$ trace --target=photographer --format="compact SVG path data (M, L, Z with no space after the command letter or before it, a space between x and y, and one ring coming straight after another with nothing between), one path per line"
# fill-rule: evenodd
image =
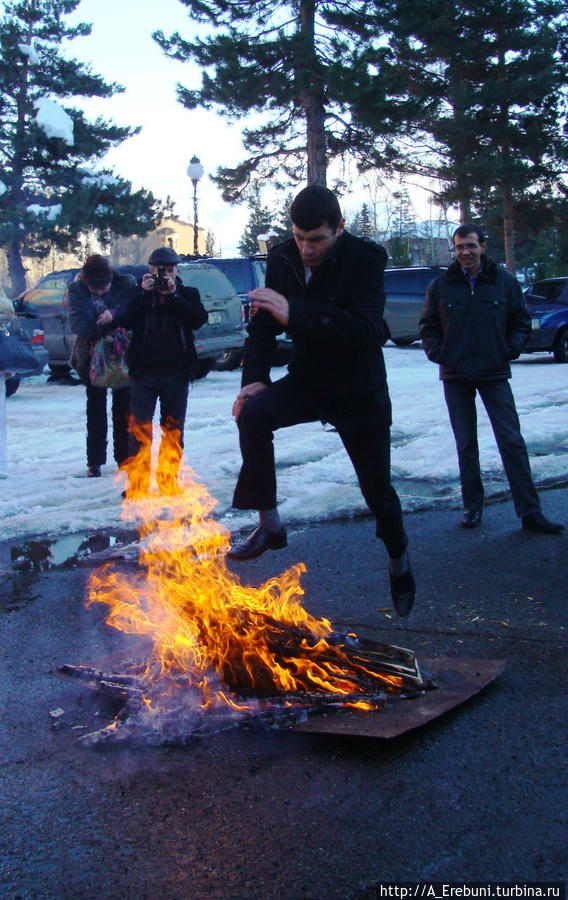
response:
M130 330L132 334L128 357L130 380L131 408L129 448L131 459L129 466L129 492L134 496L148 492L150 482L152 425L156 404L159 399L162 436L156 474L158 486L163 493L174 493L177 486L177 471L181 457L189 382L196 377L197 363L193 332L207 322L208 315L200 300L199 292L194 288L184 286L177 274L178 255L171 248L159 247L149 257L149 272L142 277L125 310L107 310L99 320L99 325L111 321Z

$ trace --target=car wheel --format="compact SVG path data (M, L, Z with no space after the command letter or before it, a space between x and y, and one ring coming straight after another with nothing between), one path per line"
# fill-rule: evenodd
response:
M553 350L555 362L560 363L568 363L568 329L565 329L557 335L553 345Z
M241 365L243 353L242 349L238 348L225 350L215 361L213 367L217 371L231 371L237 369Z
M17 391L20 384L20 378L17 376L10 376L5 378L5 395L7 398L13 395Z

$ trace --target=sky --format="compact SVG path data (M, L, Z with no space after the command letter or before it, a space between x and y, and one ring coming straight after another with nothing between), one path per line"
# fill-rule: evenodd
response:
M201 79L199 69L191 64L169 61L150 35L160 29L167 35L179 30L183 37L193 37L196 29L183 5L177 0L82 0L76 12L67 18L68 23L87 22L93 25L91 36L77 38L67 44L66 55L90 64L94 72L125 87L125 92L104 100L84 98L77 102L90 118L101 115L121 125L142 126L142 132L111 151L106 160L122 175L131 180L135 189L144 187L164 201L169 195L175 202L175 213L185 220L193 221L193 187L186 173L190 159L195 155L201 160L206 172L198 186L199 225L213 230L223 255L233 254L249 217L246 205L235 208L224 203L218 190L208 177L219 165L237 163L242 152L239 125L231 126L216 113L186 110L176 101L176 85L178 81L189 87L198 87Z
M100 479L85 478L85 387L48 382L46 374L23 380L16 394L7 399L8 479L0 481L0 517L3 540L42 535L54 537L104 529L132 528L132 505L121 501L122 482L117 480L111 454ZM437 367L427 360L420 344L401 349L388 344L385 353L393 410L392 447L392 477L405 511L437 507L461 509L457 459ZM324 431L318 422L278 431L275 438L280 513L285 524L292 525L358 514L366 511L351 464L336 433ZM256 525L256 514L231 509L232 495L240 464L237 428L231 416L231 407L240 385L240 370L211 373L191 387L185 433L185 461L217 502L212 516L235 534ZM526 354L512 364L512 385L537 487L568 482L568 367L554 363L550 354ZM486 498L502 494L508 488L488 419L481 405L479 412L479 443ZM546 515L546 491L541 497Z
M67 18L69 23L92 22L92 35L68 42L66 55L90 64L94 72L125 87L125 92L104 100L84 98L76 101L90 118L101 115L121 125L141 126L141 132L110 152L106 159L119 174L131 180L134 188L144 187L164 201L169 195L175 202L175 213L184 220L193 221L193 187L187 175L187 165L195 154L206 170L198 186L198 217L200 226L212 230L216 237L216 249L226 256L234 255L250 215L246 204L231 207L223 201L220 192L210 179L220 165L232 165L243 160L244 155L240 135L244 121L232 124L213 111L184 109L176 100L176 86L178 82L189 88L198 88L201 83L201 71L197 65L169 60L151 37L156 29L167 35L177 32L189 40L198 32L205 35L205 26L194 23L179 0L82 0L77 11ZM344 214L349 219L370 197L360 183L344 201ZM431 214L426 193L418 189L411 191L418 217L428 218ZM283 201L265 186L262 198L265 204L279 207ZM355 166L343 173L348 177L356 177Z

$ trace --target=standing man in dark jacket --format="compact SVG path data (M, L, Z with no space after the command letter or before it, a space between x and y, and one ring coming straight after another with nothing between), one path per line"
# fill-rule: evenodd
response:
M465 223L455 231L453 238L456 261L429 286L419 328L425 352L430 360L440 365L440 375L457 448L464 509L461 524L468 529L481 524L484 493L481 477L477 435L476 392L480 395L490 420L510 487L517 515L522 519L522 529L544 533L557 533L565 528L544 518L533 481L526 447L520 431L519 421L509 380L511 376L510 361L520 355L530 331L531 322L519 284L512 275L485 255L486 244L481 227Z
M107 448L107 388L91 385L89 374L92 354L96 342L102 335L110 330L110 322L105 326L98 326L97 321L106 308L112 307L117 309L127 304L130 294L137 284L131 275L120 275L112 269L106 258L98 254L93 254L86 259L79 276L68 286L65 302L69 309L70 327L76 336L71 358L71 362L86 387L87 477L101 477L101 465L106 464ZM112 389L113 448L115 461L120 468L128 456L129 388Z
M273 432L279 428L324 419L335 426L355 468L363 496L376 518L376 532L388 550L391 592L398 615L408 615L414 600L415 586L406 550L408 544L399 499L390 482L390 440L391 408L381 346L384 302L383 273L387 257L383 248L347 234L337 198L326 187L311 185L300 192L290 208L294 238L273 249L268 256L265 287L250 291L253 312L244 354L242 388L232 408L238 424L243 462L233 500L234 508L259 510L260 525L248 538L227 553L234 560L254 559L269 549L280 549L288 543L277 509ZM276 336L284 327L294 342L294 358L285 377L272 384L269 372Z
M104 324L111 317L115 323L132 331L128 357L131 401L130 452L129 474L131 495L146 494L150 485L152 425L156 405L159 399L162 434L156 477L162 493L176 492L177 474L184 444L184 429L189 383L196 376L197 362L193 332L207 322L208 314L201 302L197 289L184 286L177 274L178 255L170 248L159 247L149 257L149 272L143 276L125 310L106 311L98 322Z

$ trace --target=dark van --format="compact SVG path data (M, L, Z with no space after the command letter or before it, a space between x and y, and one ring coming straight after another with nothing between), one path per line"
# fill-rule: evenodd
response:
M388 331L388 337L398 346L408 346L419 339L418 326L428 286L436 277L446 270L437 266L402 267L386 268L384 278L386 298L384 318Z

